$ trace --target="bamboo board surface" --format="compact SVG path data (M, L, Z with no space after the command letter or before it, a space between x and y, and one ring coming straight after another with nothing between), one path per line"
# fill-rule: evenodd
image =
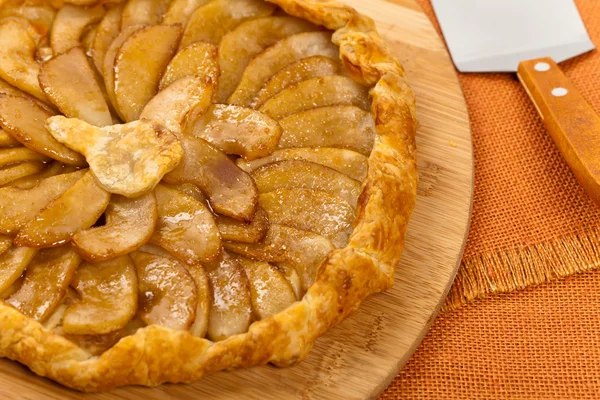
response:
M375 19L379 30L405 67L409 82L416 94L418 116L420 123L417 140L419 156L420 182L417 204L408 232L405 249L394 287L385 293L369 297L351 317L319 339L310 355L299 365L284 370L268 366L213 375L191 385L165 385L155 388L129 387L98 394L86 395L63 388L49 380L37 377L19 364L4 359L0 360L0 398L53 399L115 399L146 400L181 399L357 399L374 398L387 386L410 357L429 328L452 282L460 261L468 230L473 189L473 162L468 114L452 63L441 41L430 22L413 0L343 0L357 9Z

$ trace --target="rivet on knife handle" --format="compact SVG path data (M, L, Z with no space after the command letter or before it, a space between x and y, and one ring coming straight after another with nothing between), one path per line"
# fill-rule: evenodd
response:
M542 58L521 62L518 68L518 77L536 106L546 128L582 186L596 203L600 205L600 117L577 90L552 59L548 58Z

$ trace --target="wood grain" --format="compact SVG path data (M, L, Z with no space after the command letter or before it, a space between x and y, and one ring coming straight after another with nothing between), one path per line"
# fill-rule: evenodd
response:
M165 385L155 388L129 387L92 395L83 395L36 376L20 365L7 360L0 360L0 398L58 399L127 399L154 400L195 398L228 399L357 399L374 398L387 386L414 351L429 328L452 282L460 261L468 229L473 189L472 149L468 116L461 90L450 59L430 22L413 0L345 0L351 5L376 20L380 31L404 65L411 85L417 95L419 126L418 137L420 184L416 208L409 228L405 249L394 287L385 293L369 297L351 317L319 339L312 353L299 365L284 370L269 366L213 375L191 385Z
M581 184L596 203L600 204L600 143L600 117L551 58L546 57L532 60L524 61L519 64L517 75L537 109L545 127Z

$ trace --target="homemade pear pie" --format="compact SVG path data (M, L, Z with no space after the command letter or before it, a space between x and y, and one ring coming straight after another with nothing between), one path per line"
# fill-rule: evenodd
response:
M0 335L0 355L19 361L38 374L79 390L94 391L127 384L156 385L165 382L190 382L214 371L271 363L282 367L305 358L316 338L350 314L366 296L390 288L401 253L407 225L416 198L415 127L414 99L401 67L382 42L372 20L337 2L320 0L108 0L0 1Z

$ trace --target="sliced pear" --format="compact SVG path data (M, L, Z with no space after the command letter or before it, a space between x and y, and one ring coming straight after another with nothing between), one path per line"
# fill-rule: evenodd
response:
M170 185L163 183L164 186L180 191L192 197L207 207L210 207L208 201L200 189L195 185L189 183L185 183Z
M0 19L11 17L25 18L31 24L36 32L42 37L47 36L53 24L56 12L53 8L48 5L40 4L38 5L33 5L29 6L25 5L21 5L13 7L4 7L0 12Z
M342 248L347 244L351 233L355 215L353 207L341 198L333 194L317 190L295 188L293 189L279 189L275 191L261 194L259 198L259 203L266 212L271 223L289 226L295 228L317 233L330 239L337 248Z
M251 60L270 46L282 39L298 33L319 30L316 26L304 20L291 17L279 16L260 18L244 22L223 37L219 45L219 60L221 75L219 82L219 102L224 103L236 89L241 80L245 68Z
M244 222L220 215L215 216L215 220L222 238L225 240L236 241L246 243L256 243L263 239L269 228L269 222L267 214L262 208L258 207L253 219L250 223L244 223Z
M245 69L240 83L228 101L228 103L244 106L249 106L269 79L288 66L308 57L319 55L335 59L339 59L339 49L331 41L331 32L307 32L293 35L276 43L252 60Z
M155 231L151 239L151 243L161 246L178 258L191 265L206 261L214 260L219 254L221 243L219 232L211 213L202 203L180 191L159 184L155 190L158 209L158 219Z
M141 246L139 250L141 252L143 252L153 254L161 257L168 258L175 258L173 255L164 249L162 247L151 244L146 244L142 246Z
M236 160L237 166L249 173L265 165L279 161L294 160L303 160L312 162L326 166L344 174L355 180L362 181L366 178L368 165L368 158L360 153L351 150L334 148L327 148L297 148L281 149L266 157L251 161L240 159Z
M20 246L39 247L56 247L71 239L76 232L89 228L95 223L105 210L110 200L110 194L102 189L98 184L89 170L84 176L53 201L37 215L35 219L24 225L15 239L15 244Z
M93 7L82 7L66 4L60 8L56 15L50 35L50 44L55 54L60 54L72 48L80 45L80 39L88 26L100 21L104 15L105 9L100 5Z
M0 235L0 255L4 254L12 245L12 238L8 236L4 235Z
M369 100L368 89L352 80L351 78L342 76L329 76L325 77L315 78L301 82L286 89L270 99L259 110L277 120L318 107L338 105L353 105L368 111L370 107Z
M252 316L252 307L249 282L244 270L236 259L224 252L220 261L206 266L213 298L209 316L208 329L207 333L210 340L219 341L234 335L246 332L251 322Z
M260 193L270 192L279 189L303 188L324 191L339 196L354 207L356 207L358 197L361 192L361 183L333 169L312 162L304 161L291 160L289 161L281 161L266 165L256 170L252 174Z
M184 132L203 139L212 144L227 154L235 154L251 160L270 155L277 147L281 133L281 129L277 121L257 111L247 108L231 105L216 104L210 107L205 114L193 120L188 119Z
M36 249L24 247L17 247L13 246L7 251L0 255L0 293L4 293L21 275L27 266L38 252L38 250Z
M121 18L123 10L123 5L113 7L107 11L104 17L99 24L92 45L92 59L96 68L101 75L103 75L104 61L106 54L111 44L118 37L121 27Z
M86 351L88 353L94 356L99 356L107 350L114 346L122 338L135 334L137 330L144 327L145 325L139 318L134 317L122 328L106 334L82 335L77 335L67 334L63 332L58 332L67 339Z
M138 303L138 284L134 264L129 256L123 256L116 259L95 264L83 263L77 270L76 275L71 284L78 294L78 298L65 311L62 327L65 333L69 334L86 335L106 334L125 327L134 316L136 312Z
M0 124L4 130L10 134L16 139L32 150L51 158L67 164L81 166L85 165L85 158L81 155L70 149L56 140L44 127L44 122L53 115L32 100L24 97L16 96L12 96L0 93Z
M24 274L23 274L18 278L4 291L0 293L0 299L4 300L19 290L24 280Z
M19 142L6 132L1 129L0 130L0 148L9 148L19 146L22 144Z
M88 58L81 48L75 47L53 58L42 65L39 77L40 84L46 94L64 115L70 118L77 118L94 125L99 126L112 125L112 119L109 108L104 98L101 87L96 79L95 73L89 63Z
M30 161L38 161L45 162L49 160L48 157L46 157L25 147L15 147L17 148L0 149L0 167L3 166L25 162Z
M114 69L115 95L118 110L124 121L132 121L137 119L146 104L157 92L160 79L167 65L175 53L182 30L177 26L154 25L135 32L125 40L117 54Z
M251 103L252 108L258 109L267 101L282 91L293 85L303 81L315 78L335 75L340 73L341 69L341 62L324 56L313 56L301 60L294 64L292 64L282 70L272 77L259 92L257 96Z
M60 303L65 295L81 259L71 246L65 246L53 249L46 249L39 252L27 266L23 283L18 290L7 298L5 302L19 310L25 315L40 322L45 321Z
M43 180L47 178L52 177L57 175L69 173L77 171L75 167L65 165L57 161L55 161L46 166L41 172L21 178L11 182L7 186L23 189L30 189L39 184Z
M247 259L239 256L238 260L242 266L249 280L253 312L256 319L261 320L272 316L284 310L297 300L292 287L283 274L275 267L269 263Z
M302 283L299 275L296 269L292 266L285 263L280 262L276 266L283 275L290 285L292 287L296 300L301 300L304 294L304 291L302 287Z
M283 129L283 133L279 144L279 148L314 147L325 147L344 148L356 151L366 156L370 155L376 135L373 118L369 112L353 106L340 105L315 108L281 119L279 122Z
M146 323L159 325L178 330L188 330L194 322L197 305L196 294L196 284L184 266L175 259L159 257L153 254L141 252L134 252L131 256L134 261L138 273L139 287L140 317Z
M122 15L122 29L132 26L149 25L155 25L161 22L163 16L167 10L171 1L172 0L129 0L125 6Z
M47 101L46 97L39 85L38 80L38 75L40 68L34 57L37 49L37 44L34 38L30 35L26 26L12 19L0 21L0 78L42 101Z
M6 166L0 168L0 186L2 186L19 179L25 177L35 174L43 170L45 165L39 161L28 161L19 164Z
M72 173L64 174L44 179L36 186L30 189L24 189L12 187L0 188L0 232L6 234L13 234L30 221L44 208L53 200L64 192L82 178L86 171L78 171Z
M310 287L316 278L318 269L329 253L335 248L331 241L324 237L314 233L280 225L272 224L264 240L258 243L248 244L233 242L223 242L224 248L228 250L258 261L262 261L288 264L294 267L300 276L302 287L305 291Z
M183 156L183 150L176 136L157 121L138 120L122 125L113 125L101 128L95 127L77 119L68 119L62 116L55 116L46 121L47 128L56 139L72 148L84 154L92 172L100 184L106 191L128 197L136 197L151 191L162 178L164 174L172 170L180 161Z
M94 24L87 27L81 39L81 46L83 49L85 54L91 57L92 48L94 39L98 28L98 24Z
M107 94L111 103L117 112L118 112L117 102L115 96L115 71L114 67L117 54L124 42L134 33L143 29L143 27L133 26L122 30L109 46L104 57L102 72Z
M174 24L180 24L185 27L190 17L197 8L209 2L211 0L172 0L171 4L168 10L163 19L162 23L167 25Z
M276 7L261 0L213 0L208 3L197 8L195 12L190 17L185 31L182 38L181 47L185 47L192 43L201 41L218 44L223 36L229 31L233 29L245 20L271 15L275 10Z
M197 76L186 76L176 81L153 97L144 108L139 119L150 119L160 122L173 132L181 132L183 123L185 118L191 110L198 107L206 109L211 103L215 88L211 81Z
M136 250L151 239L157 220L157 207L153 192L133 199L116 195L112 196L109 204L105 212L106 225L80 231L73 236L73 242L79 252L86 260L94 262L112 259Z
M181 163L171 172L164 176L165 181L172 184L191 183L199 187L208 198L212 209L220 214L244 221L251 221L255 213L257 201L257 189L250 176L237 167L229 157L202 139L185 136L180 140L185 154Z
M188 272L194 281L196 288L196 294L197 302L194 322L190 328L190 333L199 337L205 337L207 332L210 308L212 303L212 297L210 289L208 275L201 265L196 265L188 267Z
M212 44L204 42L196 42L180 50L168 64L159 84L159 89L162 90L177 80L187 76L192 75L203 78L210 78L214 86L221 83L219 76L218 51L217 47Z

